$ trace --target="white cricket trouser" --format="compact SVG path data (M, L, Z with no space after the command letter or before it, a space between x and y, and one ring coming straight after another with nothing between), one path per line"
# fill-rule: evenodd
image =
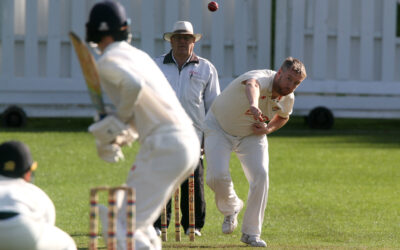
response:
M23 215L18 215L9 219L0 220L0 249L3 250L71 250L77 250L74 240L66 233L60 229L52 225L41 222L37 222Z
M160 131L160 129L143 140L139 153L137 154L134 166L129 173L126 184L136 189L136 222L135 243L136 249L160 249L161 245L160 240L153 227L153 224L158 217L164 204L171 198L171 195L182 182L189 177L190 173L194 171L200 156L200 145L199 140L194 130L186 128L179 130L175 128L165 128ZM126 204L124 201L118 214L117 233L118 249L126 249L126 219L125 208Z
M206 183L215 192L215 199L217 207L224 216L231 215L240 208L242 202L236 194L229 170L229 164L231 152L235 152L240 161L245 175L249 183L249 190L247 202L247 207L243 218L242 229L242 233L253 235L261 235L262 224L264 219L264 214L267 203L269 182L268 177L268 166L269 162L268 147L268 142L265 135L253 135L241 137L237 137L229 135L221 128L211 110L207 115L206 119L205 140L205 153L207 161L207 172Z

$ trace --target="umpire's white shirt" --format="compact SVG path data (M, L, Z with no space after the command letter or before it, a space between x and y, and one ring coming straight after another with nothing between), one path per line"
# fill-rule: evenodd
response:
M70 236L56 227L55 226L55 208L53 203L44 191L32 184L20 178L8 178L0 175L0 212L15 212L19 214L14 217L6 219L0 219L0 249L51 249L55 250L60 249L76 249L75 244Z
M156 58L155 61L167 79L174 90L179 100L186 112L192 120L196 129L197 134L200 140L202 140L205 116L211 106L213 101L220 93L220 89L217 70L215 68L209 61L192 53L192 54L184 65L180 71L178 67L171 51L169 53Z

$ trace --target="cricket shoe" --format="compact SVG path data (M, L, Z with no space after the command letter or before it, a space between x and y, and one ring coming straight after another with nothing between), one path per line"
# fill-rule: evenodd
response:
M202 236L202 235L199 229L195 229L194 233L195 235L196 236L200 236L198 237ZM190 229L188 228L185 233L187 235L191 234L190 233Z
M254 247L267 247L267 245L265 241L261 239L260 238L259 236L244 234L243 232L241 239L242 242Z
M222 232L226 234L230 234L231 233L236 229L238 225L238 221L237 218L239 213L243 207L243 203L241 200L241 204L239 209L235 211L235 213L231 215L225 216L224 221L222 225Z

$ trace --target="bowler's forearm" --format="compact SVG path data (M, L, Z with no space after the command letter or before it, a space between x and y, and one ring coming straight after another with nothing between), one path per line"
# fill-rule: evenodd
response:
M245 88L247 98L249 102L250 106L257 107L258 107L258 101L260 93L259 86L259 85L255 79L250 79L244 82L244 83L246 86L246 90Z
M289 118L290 117L286 118L280 117L279 115L275 115L271 121L268 124L266 128L266 133L267 135L271 133L276 131L282 127L288 122Z

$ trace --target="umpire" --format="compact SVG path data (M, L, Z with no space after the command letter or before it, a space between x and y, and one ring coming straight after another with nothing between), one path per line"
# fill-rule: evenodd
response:
M186 112L193 121L199 140L203 141L204 122L206 114L215 98L219 95L220 89L217 71L212 63L205 59L195 54L193 50L196 42L201 39L201 34L195 34L191 23L187 21L177 21L173 27L173 31L164 34L163 38L171 43L171 48L170 52L154 59L168 80L175 92L179 100ZM204 196L204 185L203 174L204 170L202 156L194 173L195 185L195 234L201 237L201 230L205 223L206 207ZM182 218L181 223L187 235L189 226L188 187L188 179L181 185L181 202ZM154 225L158 234L161 234L160 227L160 217ZM171 205L169 201L167 208L168 225L171 215Z

